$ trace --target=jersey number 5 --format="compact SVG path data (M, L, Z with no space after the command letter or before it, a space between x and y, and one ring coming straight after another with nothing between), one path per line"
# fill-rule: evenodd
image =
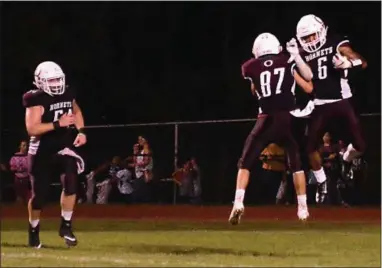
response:
M59 120L59 117L64 113L63 110L64 109L59 109L61 110L55 110L54 115L54 122ZM68 114L72 114L72 109L69 109L68 112Z
M262 96L260 97L268 97L272 95L271 88L271 77L272 73L269 71L263 71L260 75L260 83ZM280 94L281 92L281 86L284 79L285 68L275 68L273 74L277 76L278 76L278 82L277 82L275 94Z
M324 57L318 58L317 62L318 66L318 78L321 80L325 79L327 76L327 65L326 67L325 62L327 62L327 58L325 55Z

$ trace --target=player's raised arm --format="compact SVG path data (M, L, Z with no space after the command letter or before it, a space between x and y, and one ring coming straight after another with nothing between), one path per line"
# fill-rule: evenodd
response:
M291 55L291 59L295 60L296 65L300 72L302 77L307 81L309 81L313 78L313 74L311 69L307 63L303 60L299 53L299 49L295 38L293 38L287 43L286 48L287 46L287 50Z

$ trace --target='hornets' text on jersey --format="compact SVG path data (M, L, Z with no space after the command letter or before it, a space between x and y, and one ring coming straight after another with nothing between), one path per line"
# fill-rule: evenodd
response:
M73 101L75 98L75 94L73 90L68 87L62 95L58 95L52 96L41 90L30 90L23 95L23 104L25 108L36 106L43 106L43 114L41 120L42 123L48 123L56 121L65 113L69 114L73 112ZM39 136L31 136L30 139L29 149L28 153L33 155L37 154L56 153L66 147L70 148L73 147L73 142L77 132L73 126L51 131Z
M335 69L332 63L333 56L337 53L340 46L350 42L345 38L341 38L340 36L332 35L327 38L326 43L318 51L311 53L304 51L300 54L311 68L313 73L313 80L315 99L321 101L321 104L335 100L347 99L353 96L347 79L348 71L344 70Z

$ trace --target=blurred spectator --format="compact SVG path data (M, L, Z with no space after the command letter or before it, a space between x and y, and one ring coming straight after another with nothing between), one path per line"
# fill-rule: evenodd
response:
M93 203L93 198L94 190L97 189L96 196L96 204L107 204L109 201L109 196L112 190L112 180L120 169L121 171L121 158L118 156L113 156L112 161L108 161L95 169L89 173L86 177L87 177L87 192L86 194L88 203Z
M350 168L348 176L341 176L341 178L338 182L337 188L342 200L342 205L349 207L349 204L361 204L360 190L367 177L368 165L363 156L353 159ZM344 169L343 162L342 160L341 163L342 169Z
M338 192L337 185L338 180L339 180L341 175L340 170L339 159L339 149L338 145L332 143L332 138L330 133L326 132L322 138L323 144L319 147L319 151L324 171L327 177L328 193L328 200L318 200L318 195L316 195L316 203L340 204L342 203L341 197Z
M179 203L183 204L187 204L191 203L191 202L194 197L194 185L193 181L194 179L191 168L191 163L190 161L186 161L183 166L183 168L181 168L175 171L172 175L174 182L178 184L179 186Z
M286 176L285 153L283 148L274 143L271 143L262 151L260 159L263 161L263 166L262 164L263 172L261 177L263 183L265 187L262 187L262 201L267 204L271 204L274 203L274 199L276 196L276 203L283 203L286 196L287 184Z
M338 147L339 155L342 156L346 150L347 149L347 145L345 144L343 140L339 140L338 143Z
M135 177L133 186L134 190L132 198L134 203L147 203L150 199L150 182L153 177L153 161L152 152L149 144L147 140L142 136L138 136L139 151L138 155L135 155L135 160L134 164L135 168ZM133 150L136 150L135 146Z
M191 158L190 163L191 173L194 191L194 194L193 198L191 202L195 204L200 204L202 201L201 197L202 193L201 180L201 175L199 166L197 163L195 158Z
M123 161L122 165L122 169L117 172L115 178L116 176L118 188L120 195L120 200L125 203L131 203L131 199L133 191L132 180L132 173L129 169L129 163L133 162L133 157L128 157Z
M0 170L3 171L7 171L7 167L6 164L1 163L0 166Z
M27 204L29 199L31 196L31 187L28 170L27 159L27 150L28 144L26 140L22 140L19 146L19 151L12 156L10 160L10 170L14 175L14 186L16 197L16 203L22 203Z

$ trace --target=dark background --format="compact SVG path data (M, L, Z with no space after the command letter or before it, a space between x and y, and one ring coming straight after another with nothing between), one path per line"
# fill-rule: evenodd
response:
M297 22L304 15L312 13L320 17L329 27L329 31L347 35L352 43L353 48L367 59L369 67L354 78L353 87L355 94L354 101L358 111L363 113L380 112L381 2L356 2L136 2L1 2L1 98L2 154L7 156L16 150L18 140L24 136L24 111L21 100L22 94L32 88L34 70L41 61L51 60L56 62L65 70L67 83L77 89L79 103L83 110L87 125L136 123L141 122L161 122L177 120L195 120L241 118L255 117L257 111L256 101L251 97L248 83L241 78L241 64L251 57L252 44L257 35L267 31L276 35L283 44L294 36ZM236 161L247 133L253 124L231 125L222 130L217 130L222 126L184 126L179 133L181 157L197 156L205 167L221 158L217 172L230 175L234 182ZM87 150L95 157L103 158L122 152L130 152L137 135L142 134L147 136L157 154L156 166L167 166L160 174L167 177L173 166L174 127L162 127L155 130L151 128L92 130L92 149ZM380 136L380 116L366 132L374 131L378 140ZM380 160L379 145L378 152L372 153ZM219 167L231 167L230 173ZM211 150L210 156L205 150Z

